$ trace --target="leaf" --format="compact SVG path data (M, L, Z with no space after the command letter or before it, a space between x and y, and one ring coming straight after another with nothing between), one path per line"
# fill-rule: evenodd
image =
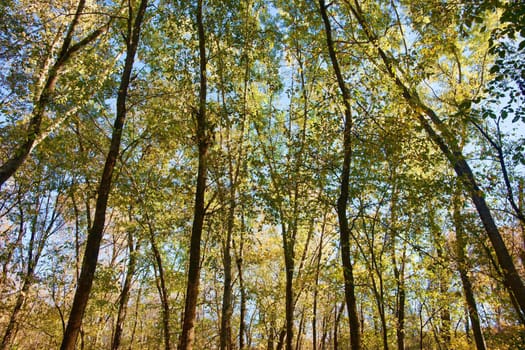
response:
M520 51L524 49L525 47L525 39L521 41L518 47L518 51Z
M462 111L470 109L471 105L472 105L472 101L470 100L463 100L459 106L459 109Z

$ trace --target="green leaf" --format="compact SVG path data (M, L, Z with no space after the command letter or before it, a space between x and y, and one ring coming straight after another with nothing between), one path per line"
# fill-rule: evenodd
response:
M525 39L521 41L518 47L518 51L520 51L524 49L525 47Z

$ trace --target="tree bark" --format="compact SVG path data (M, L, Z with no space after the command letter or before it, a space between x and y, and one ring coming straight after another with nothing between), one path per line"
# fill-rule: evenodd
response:
M244 141L244 126L246 114L248 82L249 76L249 63L247 59L245 70L243 93L243 112L241 120L240 134L238 140L238 148L235 160L231 153L233 153L232 146L231 133L228 126L226 144L228 164L229 197L228 201L229 203L226 224L226 239L223 246L223 268L224 274L223 295L221 315L220 346L220 350L230 350L232 347L232 333L231 320L233 312L232 273L232 256L233 234L235 226L235 214L237 206L236 198L237 194L238 181L241 167L244 149L243 145ZM221 81L221 95L224 112L228 108L225 96L224 82L222 72L222 64L220 73ZM239 278L242 284L241 266L243 261L238 263L239 273ZM245 292L241 290L241 293Z
M164 342L164 346L165 350L170 350L171 346L170 337L170 312L168 296L168 292L165 281L165 275L161 255L159 250L155 241L155 234L149 217L146 213L146 217L150 241L154 258L154 267L156 278L156 284L162 307L162 318Z
M396 324L396 341L398 350L405 350L405 302L406 298L405 285L405 272L404 274L406 255L406 243L403 244L403 248L401 260L399 268L396 253L397 255L396 238L398 231L397 218L398 196L396 183L394 182L392 193L390 212L390 224L392 228L391 238L392 242L391 246L392 262L393 270L396 283L396 297L395 316L397 321ZM393 176L394 180L396 175L394 172Z
M244 237L243 233L245 229L244 218L241 211L241 226L239 242L239 247L238 252L236 256L236 262L238 273L240 296L240 304L239 327L239 350L244 350L245 340L246 325L245 321L246 313L246 289L244 284L243 265L243 259Z
M323 247L323 241L326 227L327 219L327 213L325 212L323 216L323 220L320 235L318 252L316 258L315 283L313 296L312 327L313 346L313 350L317 350L318 341L317 338L317 309L318 301L319 285L319 281L321 266L321 262Z
M132 281L133 276L135 272L136 262L136 256L134 242L132 233L129 230L127 234L128 242L128 249L129 251L128 264L124 281L124 284L121 291L119 299L119 307L115 326L115 330L112 342L111 350L117 350L121 344L121 340L123 331L123 325L126 318L127 311Z
M456 234L456 251L458 263L458 268L462 284L469 317L472 326L472 330L477 350L485 350L486 348L485 342L481 327L479 315L472 286L467 271L467 260L465 251L466 247L466 235L464 229L463 220L461 214L461 210L463 201L458 190L453 198L453 217Z
M342 303L340 307L338 308L336 302L334 309L335 313L334 318L333 339L333 348L334 350L338 350L339 348L339 335L338 337L339 330L339 326L341 318L342 313L343 314L345 303Z
M292 350L293 346L294 311L294 291L293 287L294 263L294 243L287 230L286 225L282 224L282 236L284 253L285 267L285 279L286 277L285 293L286 338L286 343L285 350Z
M223 259L224 281L223 295L221 315L220 346L220 350L230 350L232 345L231 338L231 319L233 311L232 306L232 268L231 245L234 221L235 203L235 189L233 188L233 184L229 184L232 188L230 192L230 204L228 212L227 225L227 235L224 247Z
M343 157L343 166L341 174L341 178L340 195L337 202L337 209L340 231L340 245L344 279L345 297L348 310L350 331L350 341L352 350L359 350L361 347L361 339L359 319L357 309L357 302L355 294L354 280L350 249L350 229L346 212L349 195L349 179L352 155L352 148L351 133L353 125L350 102L350 93L344 81L336 54L332 37L332 31L330 21L327 12L327 6L323 0L319 0L320 11L324 24L328 49L331 62L343 99L345 118L344 124Z
M68 322L61 346L61 350L74 350L93 282L105 223L107 205L112 182L112 176L119 152L123 128L127 111L126 106L127 94L130 83L132 70L139 41L142 24L147 5L147 0L141 0L133 23L131 23L133 15L131 6L129 10L128 30L126 40L127 50L125 62L117 97L116 117L114 124L110 146L99 185L93 224L89 231L81 270Z
M197 125L198 163L198 169L196 189L194 214L190 244L189 264L185 308L179 350L189 350L193 348L197 300L198 299L199 289L201 250L200 246L205 214L204 198L206 187L206 180L208 153L208 149L210 141L207 128L206 105L207 92L206 61L206 48L204 27L203 20L203 7L202 0L198 0L196 17L197 19L199 50L200 70L199 102L199 106L197 114Z

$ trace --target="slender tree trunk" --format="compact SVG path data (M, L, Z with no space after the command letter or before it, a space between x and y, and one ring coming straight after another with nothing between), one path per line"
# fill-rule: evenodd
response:
M189 264L185 308L179 350L189 350L193 349L197 300L198 299L199 289L201 250L200 246L205 214L204 198L206 187L206 179L208 154L208 149L210 141L207 128L206 105L207 88L206 67L206 52L205 35L203 21L203 7L202 0L198 0L197 5L197 19L199 50L200 70L199 105L197 116L197 125L198 163L198 169L193 223L190 244Z
M133 325L130 338L130 344L134 344L136 331L138 320L138 311L140 303L142 292L142 285L140 285L135 302L135 307L133 321ZM130 345L130 350L131 350L131 346Z
M126 55L125 63L117 96L116 118L114 124L110 146L97 193L97 199L93 225L89 231L80 275L64 337L61 346L61 350L74 350L80 328L93 283L106 217L106 211L112 180L113 172L119 152L123 128L127 111L126 107L127 93L130 82L132 70L139 41L142 24L147 5L147 0L141 0L134 22L131 23L133 16L130 6L128 30L126 42L128 49Z
M313 346L313 350L317 350L317 307L318 303L319 283L320 272L321 266L321 262L323 247L323 240L326 226L327 214L326 211L323 216L323 221L320 236L319 246L316 261L315 282L313 300L313 307L312 326Z
M296 339L295 350L300 350L302 347L302 335L304 328L303 330L305 323L305 311L303 308L301 315Z
M328 334L327 318L326 314L323 318L322 323L322 332L320 344L320 350L324 350L325 349L326 341Z
M343 313L345 304L344 301L338 309L337 304L337 302L334 309L335 311L334 319L333 338L333 348L334 350L338 350L339 348L339 336L338 338L340 319L341 321L341 316Z
M227 237L224 245L223 262L224 277L223 294L221 317L220 344L220 350L230 350L232 345L231 338L231 319L233 311L232 308L232 268L231 245L234 221L235 203L235 191L232 184L229 185L232 187L230 195L230 206L228 211L227 226Z
M293 350L293 339L294 317L294 293L293 286L294 262L294 257L293 248L294 242L291 242L290 234L288 233L284 224L283 223L282 228L285 268L285 276L286 280L285 293L285 305L286 327L286 343L285 350Z
M519 181L518 186L518 207L520 212L523 213L524 211L524 181L522 177ZM522 265L524 265L525 267L525 223L522 222L524 221L520 221L521 237L522 242L521 243L520 254L519 254Z
M402 265L400 269L397 267L397 263L395 257L393 257L394 270L394 274L396 281L396 288L397 292L396 299L397 299L395 315L397 320L396 328L397 344L397 350L405 350L405 325L405 304L406 296L405 292L404 273L406 247L404 247L402 261L401 263Z
M152 249L154 257L155 270L156 278L156 284L161 302L162 308L162 320L163 328L164 344L165 350L170 350L171 346L170 335L170 313L167 286L166 288L165 275L161 255L156 243L154 230L151 223L150 219L146 213L147 226L148 226L150 242Z
M445 244L441 229L435 222L435 217L434 212L431 211L429 218L433 239L433 243L436 250L437 262L435 269L438 279L438 286L440 302L439 315L439 321L436 321L435 332L434 332L439 349L448 350L450 346L451 334L451 319L448 298L449 300L448 292L450 281L449 267L444 263L448 261L444 255L443 245Z
M397 215L398 201L398 195L397 184L395 183L396 173L394 164L394 169L392 175L394 179L390 210L390 224L392 228L391 237L391 250L393 271L396 283L396 304L395 308L396 326L396 341L398 350L405 350L405 331L404 327L405 321L405 301L406 297L405 290L405 278L404 274L406 255L406 243L403 244L403 248L400 265L398 266L396 238L398 231Z
M451 318L449 306L445 304L440 313L441 324L440 331L439 339L443 347L442 348L446 350L450 349L451 333ZM445 284L441 282L440 287L440 292L442 296L447 294L447 289Z
M246 106L247 84L249 72L247 61L245 70L243 100L243 116L241 120L241 124L240 135L238 141L238 150L235 161L232 155L233 151L231 148L232 141L230 135L230 131L229 126L227 132L227 141L226 148L227 148L229 187L229 204L226 227L227 233L223 248L223 260L224 276L223 295L221 316L220 347L221 350L230 350L232 347L232 333L231 320L233 312L232 279L232 253L233 235L235 223L235 213L237 205L236 199L238 182L243 157L244 127L244 120L246 116ZM222 100L224 111L228 108L225 96L223 76L221 70L221 82Z
M243 267L243 258L244 236L245 225L244 224L244 217L241 212L241 226L239 242L239 246L238 253L236 257L236 261L238 273L239 286L240 294L240 303L239 326L239 350L244 350L244 345L246 325L245 321L246 313L246 292L244 284Z
M116 350L119 348L121 341L123 329L123 325L126 318L128 304L133 276L134 276L136 264L136 257L134 244L132 232L128 231L127 235L129 255L128 260L128 264L123 286L120 294L119 301L119 307L115 326L115 330L112 342L112 350Z
M423 350L424 338L424 331L423 314L422 316L423 310L423 304L420 304L420 307L418 311L419 321L419 349L422 350Z
M458 268L463 287L465 299L467 305L468 315L471 323L477 350L485 350L486 348L485 342L480 323L480 319L471 283L467 273L467 260L465 251L466 247L466 237L464 229L463 220L461 216L462 200L458 190L453 199L453 216L456 234L456 251L458 262Z
M286 330L284 327L280 332L279 334L278 341L277 345L276 350L282 350L282 349L284 345L285 337L287 336L286 334Z
M406 102L417 115L420 123L431 139L439 148L446 157L472 200L496 254L497 259L503 273L505 287L512 293L519 306L517 310L521 320L525 314L525 286L517 270L486 202L484 192L479 186L473 172L465 158L452 131L445 125L434 111L422 102L416 92L409 89L397 75L394 61L390 59L378 43L378 37L369 27L358 1L354 0L355 6L350 5L350 9L362 27L369 40L374 44L389 76L397 86Z
M380 302L380 311L381 331L383 346L383 350L387 350L389 349L388 342L388 332L386 319L385 310L385 303L384 298L381 294ZM383 294L383 291L380 293Z
M344 279L345 295L346 304L348 309L350 333L351 350L359 350L361 347L361 339L359 319L357 311L357 303L355 292L353 270L350 251L350 229L347 216L347 205L349 197L349 181L352 153L352 148L351 133L353 125L350 102L350 93L344 81L336 54L332 37L332 31L330 21L327 12L327 6L323 0L319 0L320 11L324 24L328 50L333 69L336 76L343 100L345 117L344 129L343 152L344 153L341 177L340 195L337 202L337 212L339 221L340 233L340 245Z

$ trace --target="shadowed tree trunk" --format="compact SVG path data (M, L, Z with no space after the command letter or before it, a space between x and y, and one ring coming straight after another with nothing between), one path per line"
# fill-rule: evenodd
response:
M341 176L340 195L337 202L337 210L340 232L340 245L344 279L345 297L349 318L351 350L359 350L361 347L361 339L359 319L357 309L357 303L355 292L353 270L350 251L350 234L351 228L348 221L347 214L347 205L349 197L349 179L352 155L352 147L351 134L353 123L350 102L350 93L344 81L336 54L332 36L332 31L330 21L327 12L327 6L323 0L319 0L320 11L324 24L328 51L333 68L343 100L345 119L344 123L343 146L343 165Z
M127 231L128 248L129 252L127 269L122 290L119 297L119 306L117 314L117 318L115 326L115 330L112 342L111 350L116 350L119 348L121 341L123 329L123 325L126 318L129 298L133 276L135 272L136 262L136 250L139 245L138 241L136 248L131 231Z
M243 269L244 241L244 232L246 228L245 225L243 211L244 213L244 206L241 210L241 225L239 241L239 247L236 256L236 263L238 272L239 288L240 294L239 329L239 350L244 350L245 341L246 325L245 319L246 317L246 289L244 283Z
M456 251L458 262L458 268L462 284L469 317L472 327L477 350L485 350L486 348L485 342L481 328L480 319L471 283L467 273L466 242L466 238L461 211L463 201L459 192L457 190L453 200L453 217L456 234Z
M189 262L185 309L183 319L182 332L180 338L180 346L179 350L189 350L193 348L195 327L196 309L199 289L201 250L200 246L205 214L205 208L204 201L206 186L206 180L208 152L210 141L207 128L206 105L207 88L206 67L207 66L205 36L203 20L203 0L198 0L196 17L198 32L199 57L200 65L199 104L196 115L197 123L197 128L196 137L198 149L198 169L193 222L190 243Z
M229 126L227 126L226 135L226 142L228 169L228 209L226 223L226 238L223 244L223 265L224 277L222 307L221 313L220 350L228 350L232 348L232 333L231 320L233 312L232 277L232 254L233 236L235 225L235 214L237 206L237 201L236 199L240 173L243 162L244 150L244 132L245 120L247 112L247 97L249 73L250 73L248 60L246 60L243 91L243 111L240 123L240 134L237 140L232 139L232 133ZM220 73L221 81L221 95L223 110L226 112L228 108L225 95L225 84L222 74L222 62L221 65ZM238 263L239 273L239 279L242 284L242 261ZM238 144L235 157L232 144ZM241 327L240 331L244 332L244 328ZM226 198L222 200L226 203ZM240 293L245 293L242 289Z
M313 346L313 350L317 350L318 341L317 338L317 311L319 288L319 281L321 265L321 261L323 248L323 240L325 232L327 220L327 213L325 212L323 216L322 228L321 228L318 251L316 258L315 283L313 296L312 327Z
M396 283L396 295L395 316L397 321L396 324L396 341L398 350L405 350L405 302L406 298L405 287L405 273L406 247L406 241L403 245L401 260L398 264L397 253L396 237L398 233L397 219L397 209L398 201L396 184L394 183L392 193L390 212L390 224L392 228L391 238L392 242L391 246L392 262L393 270ZM393 177L395 180L395 173Z
M168 294L165 279L165 274L161 254L157 246L155 239L155 233L152 224L148 215L146 213L147 227L149 234L150 242L154 258L155 281L161 302L162 308L162 320L164 340L164 346L165 350L171 350L170 331L170 312Z
M89 231L81 270L75 294L66 329L61 346L61 350L74 350L93 282L105 223L107 205L112 182L112 176L119 152L123 128L127 113L126 100L136 53L138 47L142 23L147 5L147 0L141 0L133 22L133 8L129 6L129 16L126 42L127 50L124 67L117 95L116 114L110 145L97 193L96 207L92 226Z
M236 192L233 188L230 192L230 204L228 212L227 225L227 235L226 240L224 243L223 255L224 275L224 286L222 303L221 318L220 341L220 350L230 350L232 345L231 336L231 317L233 312L232 305L232 268L231 245L234 221L235 201L234 197Z
M339 348L339 326L341 318L342 313L343 315L345 303L344 302L339 306L341 307L337 307L337 302L334 308L335 315L334 316L333 337L333 348L334 350L338 350Z

